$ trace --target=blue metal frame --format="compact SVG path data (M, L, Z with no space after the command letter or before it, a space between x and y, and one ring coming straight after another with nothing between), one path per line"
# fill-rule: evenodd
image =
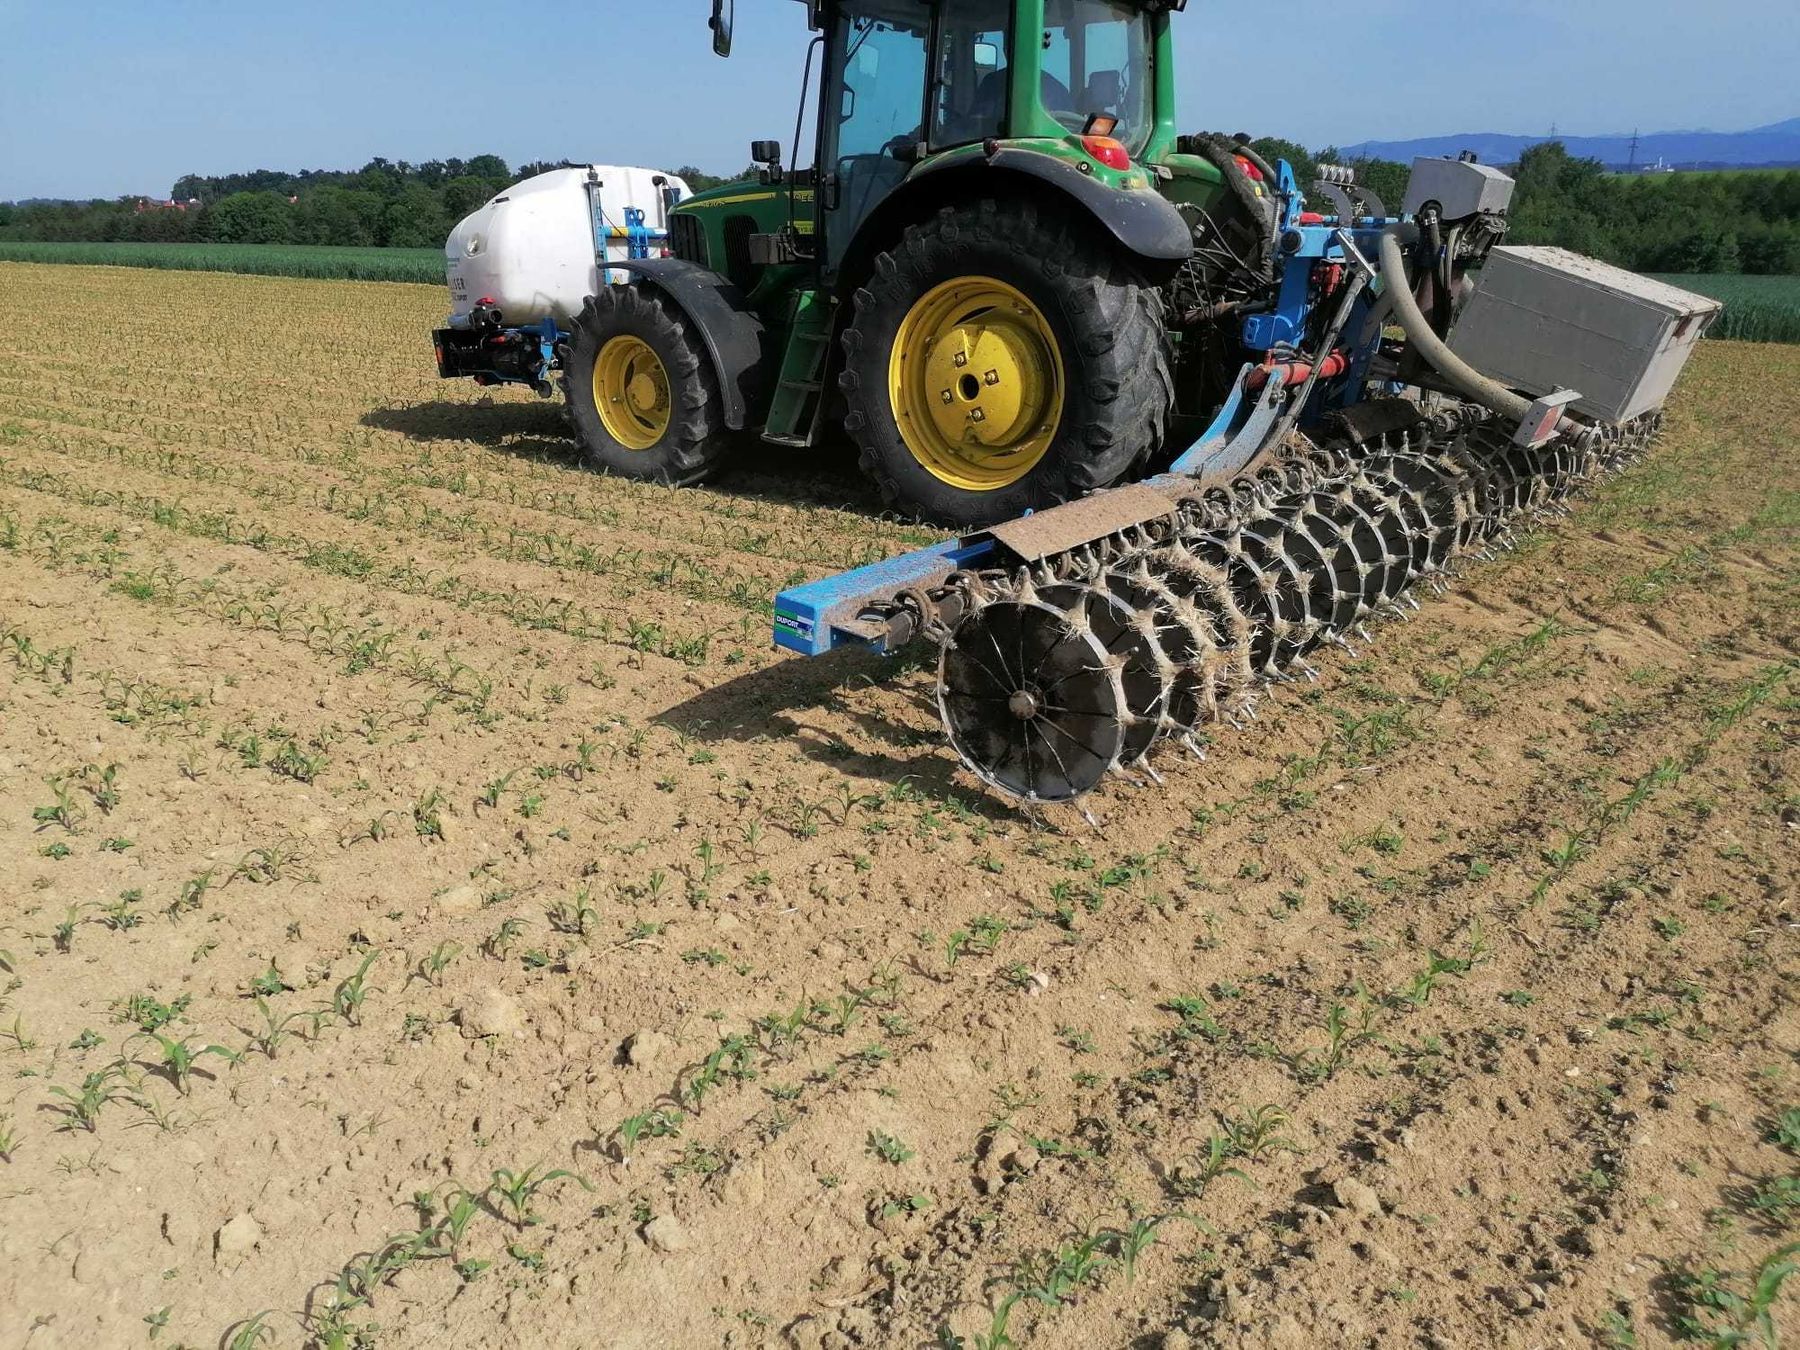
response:
M778 647L811 657L848 645L885 650L884 640L852 627L863 610L891 602L908 591L937 585L953 572L1003 564L1009 555L990 535L978 534L954 539L784 591L775 600L774 641ZM1305 201L1288 163L1279 163L1277 187L1283 200L1279 232L1282 250L1281 276L1274 310L1245 319L1243 341L1250 351L1276 353L1291 348L1306 334L1317 267L1331 263L1358 266L1343 244L1346 238L1365 259L1377 252L1381 233L1398 218L1370 218L1347 221L1325 216L1304 220ZM1257 451L1284 404L1282 384L1272 379L1254 396L1248 382L1255 367L1247 364L1210 426L1172 465L1168 477L1234 472ZM1333 381L1320 381L1303 416L1316 416L1326 408L1346 406L1358 399L1379 335L1354 351L1349 372ZM1379 295L1379 283L1365 288L1344 329L1348 342L1362 334Z

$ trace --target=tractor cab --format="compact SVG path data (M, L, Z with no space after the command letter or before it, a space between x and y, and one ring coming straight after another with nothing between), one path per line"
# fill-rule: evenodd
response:
M1006 143L1035 142L1039 152L1063 156L1081 172L1124 173L1149 150L1158 126L1155 50L1159 26L1151 6L1120 0L954 0L833 0L813 7L825 48L816 161L823 249L819 259L828 277L835 277L863 224L922 166L940 164L939 156L961 151L968 159Z

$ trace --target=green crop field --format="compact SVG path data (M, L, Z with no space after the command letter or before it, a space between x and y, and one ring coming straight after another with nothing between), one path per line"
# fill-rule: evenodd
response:
M1706 275L1681 274L1660 276L1660 280L1721 300L1726 306L1724 314L1711 331L1713 337L1746 341L1800 343L1800 276L1775 276L1728 274Z
M0 242L0 261L101 265L239 273L321 279L441 283L444 279L444 259L440 250L281 245L157 243Z

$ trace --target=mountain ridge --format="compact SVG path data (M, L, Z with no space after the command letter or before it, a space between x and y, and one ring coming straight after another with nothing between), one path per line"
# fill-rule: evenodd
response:
M1372 139L1339 148L1346 158L1384 158L1408 163L1418 156L1451 156L1471 150L1483 161L1497 164L1514 162L1526 148L1553 140L1561 141L1573 156L1597 159L1611 167L1648 167L1661 163L1674 168L1727 167L1800 167L1800 116L1746 131L1724 132L1701 130L1644 133L1635 137L1629 133L1597 135L1528 135L1492 132L1463 132L1447 135L1391 140Z

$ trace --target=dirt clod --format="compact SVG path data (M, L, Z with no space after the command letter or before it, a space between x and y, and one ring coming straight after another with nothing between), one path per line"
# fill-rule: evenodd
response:
M692 1244L692 1240L685 1226L671 1215L660 1215L650 1220L642 1229L643 1240L655 1251L666 1254L686 1251Z
M1365 1183L1349 1178L1336 1181L1333 1187L1333 1193L1339 1205L1362 1217L1379 1218L1384 1211L1376 1191Z
M240 1259L259 1246L263 1238L262 1228L251 1214L246 1212L236 1215L217 1230L214 1237L215 1257L222 1262Z
M511 1037L522 1033L525 1025L524 1013L518 1001L509 994L494 988L488 988L480 991L457 1009L457 1020L463 1036L469 1039L483 1039L491 1037Z

